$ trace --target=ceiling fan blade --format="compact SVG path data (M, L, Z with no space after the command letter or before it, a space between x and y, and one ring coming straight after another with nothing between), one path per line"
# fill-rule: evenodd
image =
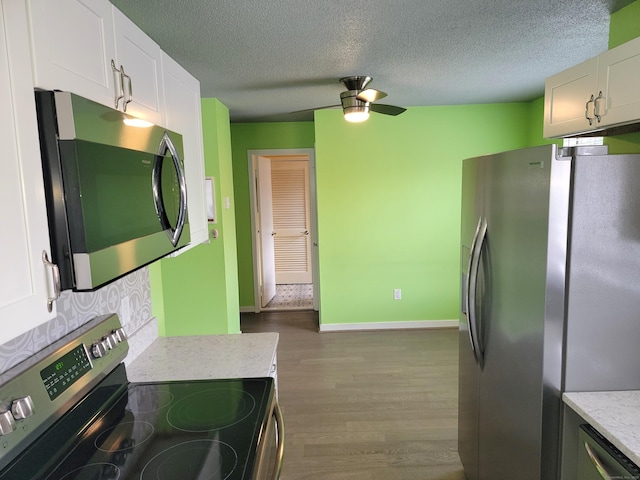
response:
M382 114L395 116L400 114L407 110L405 108L391 105L379 104L370 104L370 110Z
M308 112L312 112L316 110L333 108L342 107L342 105L336 104L334 105L329 105L311 108L289 112L290 114L294 114Z
M369 88L357 94L356 98L363 101L371 103L383 98L388 95L384 92Z

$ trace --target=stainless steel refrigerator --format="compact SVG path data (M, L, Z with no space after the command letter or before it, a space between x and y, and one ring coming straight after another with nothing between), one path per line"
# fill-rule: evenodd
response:
M561 148L551 145L464 160L463 167L461 243L461 301L459 359L459 452L468 480L554 480L558 478L561 438L561 392L640 389L640 175L640 155L608 155L604 146Z

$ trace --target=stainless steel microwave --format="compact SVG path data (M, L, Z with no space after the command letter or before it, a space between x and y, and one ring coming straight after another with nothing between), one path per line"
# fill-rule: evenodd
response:
M35 94L53 263L58 267L60 290L72 289L78 291L93 290L175 251L189 243L190 237L187 214L187 195L184 171L181 135L151 124L142 127L129 115L67 92L37 90Z

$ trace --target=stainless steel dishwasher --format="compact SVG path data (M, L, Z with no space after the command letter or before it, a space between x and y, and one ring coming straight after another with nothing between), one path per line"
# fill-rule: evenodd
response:
M581 425L579 430L578 475L578 480L636 480L640 479L640 468L628 458L591 426L587 425Z

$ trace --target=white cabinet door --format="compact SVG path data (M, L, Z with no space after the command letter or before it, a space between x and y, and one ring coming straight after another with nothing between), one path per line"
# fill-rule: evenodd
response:
M3 320L0 329L0 345L54 317L56 313L55 305L50 313L47 306L51 273L44 265L42 259L43 252L50 256L50 248L33 90L31 64L24 59L29 57L29 47L26 9L23 2L8 1L0 3L0 106L0 144L3 150L2 171L0 179L0 223L3 227L0 255L0 316Z
M596 57L548 78L545 83L544 128L544 137L559 137L586 131L595 127L586 116L588 107L590 111L589 115L593 118L594 103L587 104L596 91L597 86L598 58Z
M189 247L180 250L181 253L201 243L208 241L208 234L205 201L205 180L200 88L199 81L192 76L183 68L163 52L162 58L166 127L171 130L183 135L185 172L187 184L188 212L190 225L191 243Z
M123 79L125 110L128 114L147 120L161 126L164 122L162 111L162 101L161 50L158 45L121 12L114 7L113 12L114 21L117 68L122 68L127 76Z
M640 118L640 37L635 39L599 55L598 80L598 93L602 95L602 99L598 103L598 113L601 117L600 127L627 123Z
M115 106L116 86L114 81L116 77L111 66L111 61L116 59L112 6L107 0L28 0L32 39L34 76L36 86L45 89L57 89L72 92L111 107Z

